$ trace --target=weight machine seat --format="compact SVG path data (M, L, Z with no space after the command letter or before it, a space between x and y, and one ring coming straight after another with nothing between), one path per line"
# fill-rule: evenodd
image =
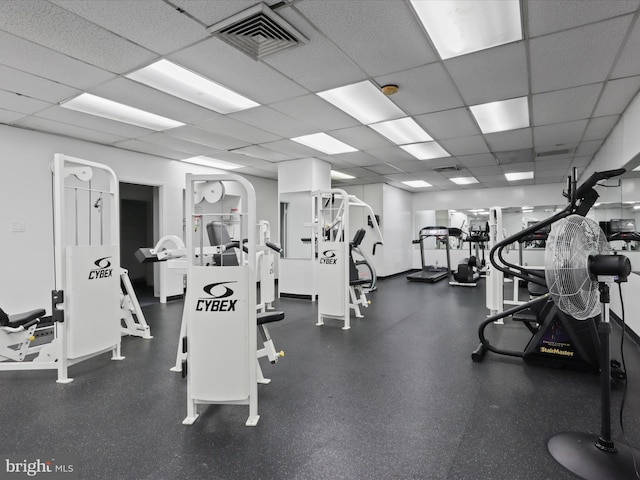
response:
M8 315L0 308L0 326L5 327L9 327L14 328L19 326L23 326L27 324L33 324L35 320L39 319L45 315L45 309L38 309L25 312L13 315Z
M260 325L279 321L285 318L284 312L280 311L271 311L269 312L261 312L257 313L257 324Z
M206 225L206 228L209 240L211 246L227 245L232 241L224 224L220 222L212 221ZM235 252L235 249L219 254L212 255L216 265L223 266L239 266L238 258Z
M351 243L350 242L351 247L358 247L361 243L365 236L366 232L364 229L360 229L356 231L356 232Z

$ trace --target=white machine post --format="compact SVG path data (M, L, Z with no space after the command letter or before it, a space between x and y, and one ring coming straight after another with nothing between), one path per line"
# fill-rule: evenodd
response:
M318 309L317 326L324 325L324 318L332 318L341 319L344 323L342 328L346 330L350 329L350 316L348 292L349 286L349 195L343 190L339 189L318 190L312 193L315 202L316 222L317 254L318 258L315 267L317 278Z
M489 261L486 277L486 304L489 311L489 316L492 316L503 311L504 299L504 273L498 270ZM502 233L502 211L501 207L491 207L489 214L489 235L488 248L489 252L501 239ZM494 323L502 324L504 320L500 319Z
M198 405L209 404L234 404L249 405L249 415L246 426L255 426L259 419L258 410L256 360L257 340L256 299L256 222L255 215L256 201L254 187L244 178L234 174L204 175L186 174L186 204L187 292L185 302L187 367L187 415L182 424L193 424L198 417ZM238 183L244 190L241 212L234 212L240 229L240 246L246 237L247 254L241 253L238 266L208 266L205 261L206 235L204 231L208 218L220 215L203 213L196 209L194 193L196 184L213 181L232 181Z

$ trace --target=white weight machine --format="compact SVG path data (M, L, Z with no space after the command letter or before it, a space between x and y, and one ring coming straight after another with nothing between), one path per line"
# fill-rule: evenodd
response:
M373 246L383 245L383 239L374 213L369 205L340 189L326 189L312 192L315 214L315 230L317 257L314 271L316 279L316 290L318 297L318 315L316 325L323 326L325 317L342 320L344 330L350 329L350 310L354 310L356 317L362 318L360 307L367 307L370 303L366 296L367 291L357 277L357 270L351 254L349 223L349 207L359 207L367 210L371 224L379 240ZM376 277L372 273L372 280Z
M246 426L255 426L259 420L257 392L257 382L269 383L262 375L257 358L268 355L274 364L281 353L276 352L264 324L284 318L283 312L264 312L258 315L256 307L257 264L267 246L262 247L257 244L257 230L267 233L268 227L255 227L255 190L245 178L231 174L207 175L186 174L187 200L185 207L187 226L186 247L178 237L165 237L152 249L141 249L135 254L140 261L171 261L186 271L187 285L176 365L172 370L182 372L187 378L187 414L183 424L193 424L199 416L198 406L209 404L236 404L250 406ZM242 203L228 212L210 211L200 204L204 198L210 203L216 203L224 197L224 182L233 182L241 191ZM257 350L258 326L261 332L266 332L265 348ZM225 224L231 225L238 240L231 240ZM175 248L168 248L172 243Z
M59 384L73 381L68 375L68 368L87 359L111 351L113 360L121 360L121 334L129 334L151 339L150 332L140 308L126 271L119 267L119 197L118 182L114 172L108 166L55 153L52 167L53 178L54 248L55 288L52 294L52 326L47 327L53 338L51 342L37 345L31 343L39 336L39 320L45 314L43 309L9 317L10 323L0 327L0 370L57 370Z

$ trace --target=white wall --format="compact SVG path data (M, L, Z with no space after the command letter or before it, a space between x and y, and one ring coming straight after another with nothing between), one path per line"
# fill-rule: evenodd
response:
M378 276L388 276L408 270L412 268L412 246L411 241L417 236L413 223L412 193L384 184L382 188L383 194L383 211L381 217L381 225L385 243L381 250L384 261L383 266L378 272Z
M0 143L3 147L3 156L0 163L0 246L4 252L0 280L0 306L9 313L43 307L50 311L50 292L54 287L53 256L51 172L49 166L56 152L108 165L113 168L120 181L159 186L161 191L160 220L160 235L173 234L182 237L182 195L185 173L211 173L217 170L149 155L128 151L68 138L0 125ZM258 197L257 216L270 221L272 226L277 224L277 183L272 180L253 177L247 177L253 183ZM26 230L20 233L11 232L15 222L23 222Z

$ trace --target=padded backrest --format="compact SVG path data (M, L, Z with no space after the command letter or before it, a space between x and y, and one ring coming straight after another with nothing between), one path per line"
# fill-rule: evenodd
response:
M226 245L232 241L224 224L220 222L211 221L206 227L210 245L213 246ZM238 266L239 264L237 255L236 255L235 249L219 254L213 255L214 262L218 265L223 266Z
M356 231L356 232L351 243L352 246L357 247L359 246L364 238L365 234L366 233L364 229L360 229Z

